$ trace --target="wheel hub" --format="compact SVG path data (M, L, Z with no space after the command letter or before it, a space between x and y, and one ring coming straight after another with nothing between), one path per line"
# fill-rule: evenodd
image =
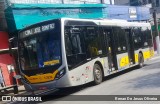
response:
M98 79L100 79L101 73L99 69L96 69L95 72L97 80Z

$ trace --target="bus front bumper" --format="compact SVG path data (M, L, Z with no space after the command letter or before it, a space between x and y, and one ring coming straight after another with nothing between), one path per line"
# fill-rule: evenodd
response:
M27 91L29 92L34 91L43 90L47 90L56 89L56 85L57 81L55 81L57 80L53 81L42 83L33 84L27 83L23 80L22 79L22 83L23 83L26 90Z

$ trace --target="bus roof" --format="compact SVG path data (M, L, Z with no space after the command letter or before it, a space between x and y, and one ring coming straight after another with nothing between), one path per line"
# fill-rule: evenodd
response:
M100 25L104 26L102 25L107 26L116 26L131 27L136 27L134 26L141 27L139 26L151 27L150 23L146 23L136 22L129 22L125 20L117 19L96 19L98 20L94 19L79 19L67 18L63 18L61 19L65 21L66 20L81 21L93 22L98 25Z

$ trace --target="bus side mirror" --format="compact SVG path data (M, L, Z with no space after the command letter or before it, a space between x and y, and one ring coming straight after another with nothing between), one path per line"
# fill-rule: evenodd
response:
M17 40L16 37L12 37L14 38L11 38L8 40L9 44L9 54L12 55L13 53L12 47L13 43L13 42Z

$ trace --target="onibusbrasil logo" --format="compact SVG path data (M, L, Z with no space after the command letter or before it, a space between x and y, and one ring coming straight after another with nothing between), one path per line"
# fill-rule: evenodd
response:
M42 101L41 97L34 97L32 96L33 97L29 96L31 97L26 96L28 97L22 96L24 97L16 96L2 96L2 101L8 101L6 102L11 101Z

